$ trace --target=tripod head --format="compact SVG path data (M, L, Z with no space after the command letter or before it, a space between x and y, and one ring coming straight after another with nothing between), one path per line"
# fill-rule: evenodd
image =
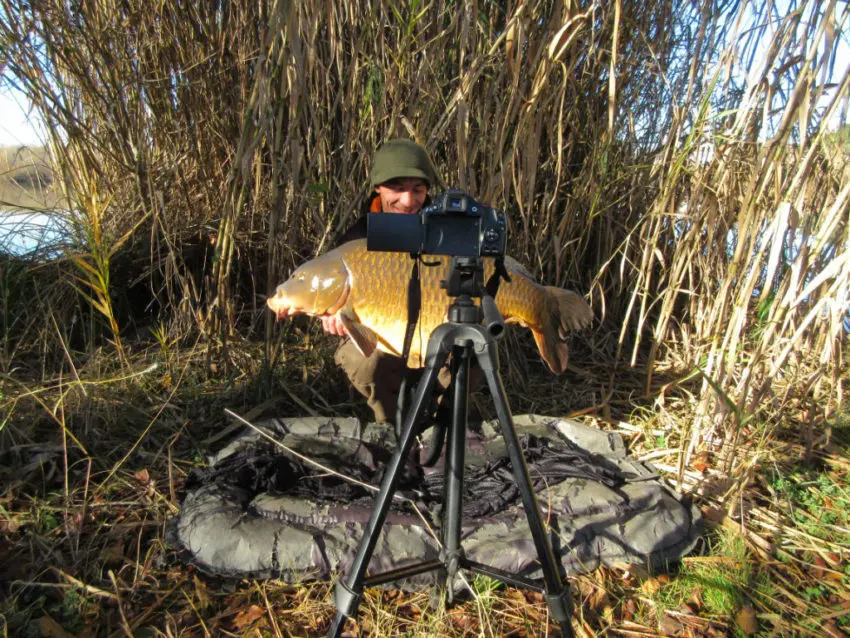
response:
M498 287L498 278L503 276L504 266L501 258L496 258L496 270L491 281L495 280L495 285L484 285L484 265L481 257L453 257L447 280L441 282L441 286L447 291L447 295L454 300L449 307L448 318L450 323L479 324L483 320L488 333L495 338L501 337L504 332L504 320L494 301L495 290L491 292L489 288ZM474 297L480 299L480 305L476 305L473 301Z

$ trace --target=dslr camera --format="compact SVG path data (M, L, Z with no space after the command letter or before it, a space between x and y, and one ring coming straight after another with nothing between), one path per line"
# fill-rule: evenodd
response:
M449 189L436 197L417 214L403 214L369 213L367 217L367 249L371 251L407 252L413 255L441 255L461 257L504 257L507 239L506 219L504 212L481 204L460 189Z

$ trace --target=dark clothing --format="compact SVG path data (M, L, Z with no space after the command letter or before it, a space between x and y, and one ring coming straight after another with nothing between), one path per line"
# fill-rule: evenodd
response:
M350 338L345 338L337 349L335 355L335 361L345 372L353 386L367 399L367 403L374 413L376 423L395 423L396 410L401 383L407 371L404 361L399 357L377 350L370 357L364 357ZM445 366L438 375L438 384L435 390L435 398L441 396L449 385L451 378L449 369ZM415 389L420 379L423 369L409 370L408 390Z
M357 239L363 239L367 237L367 220L366 213L363 213L354 224L347 229L340 238L335 247Z

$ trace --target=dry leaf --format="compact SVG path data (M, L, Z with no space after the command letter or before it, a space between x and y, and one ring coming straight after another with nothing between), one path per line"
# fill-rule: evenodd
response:
M340 638L356 638L359 634L359 627L356 619L351 618L347 618L344 624L343 631Z
M825 636L829 638L845 638L847 635L838 625L834 618L828 620L822 628Z
M597 588L589 598L587 603L592 610L597 610L603 607L610 607L610 602L608 594L603 588Z
M748 636L757 633L759 625L756 616L756 612L752 606L744 606L739 610L735 616L735 623L742 633Z
M676 618L668 614L664 614L659 624L659 629L664 636L680 636L684 634L685 628L683 624Z
M717 508L711 507L703 507L701 511L705 519L711 523L720 524L724 522L726 518L726 514L725 510Z
M247 610L238 612L235 616L233 621L234 629L243 630L265 615L265 610L261 607L257 605L250 605Z
M814 564L809 570L811 574L814 578L820 579L824 577L827 572L825 568L828 568L828 563L819 555L815 555L813 562Z
M22 525L21 521L16 517L11 518L0 521L0 532L5 533L14 533L18 531Z
M692 591L689 601L689 605L692 605L696 610L700 610L704 605L702 587L695 587Z
M640 587L641 591L648 596L653 594L657 592L661 587L660 581L656 578L650 577L643 582Z
M206 585L200 580L196 574L193 577L193 581L195 588L195 592L197 600L197 607L201 610L207 609L210 605L210 600Z
M39 621L39 631L42 638L74 638L73 634L68 632L55 620L49 616L43 616Z
M100 553L100 559L104 565L108 566L124 562L124 556L125 546L123 540L117 539L105 547L103 549Z

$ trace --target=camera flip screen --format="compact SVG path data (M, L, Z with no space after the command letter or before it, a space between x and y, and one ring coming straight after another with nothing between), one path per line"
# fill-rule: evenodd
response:
M460 215L441 215L437 223L433 223L434 219L428 220L431 222L424 227L425 234L422 252L426 254L468 257L479 257L479 242L480 226L476 218L471 218Z
M374 251L407 252L418 254L421 250L422 240L422 217L418 214L409 214L368 213L367 218L367 250Z

